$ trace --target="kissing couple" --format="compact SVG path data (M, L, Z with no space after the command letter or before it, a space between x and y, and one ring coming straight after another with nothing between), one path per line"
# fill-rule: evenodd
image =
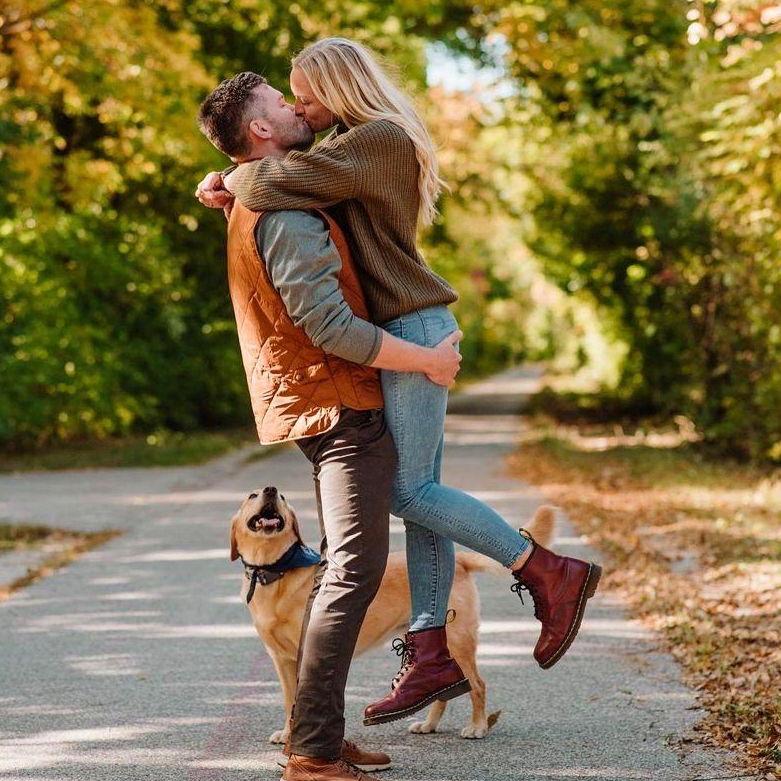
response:
M388 553L390 512L404 520L411 608L402 666L386 697L365 707L365 724L376 724L407 716L433 701L467 693L471 684L449 653L446 629L448 602L455 571L455 542L490 557L507 569L514 592L529 591L542 627L533 655L543 669L554 665L572 644L602 571L596 564L558 555L511 527L497 512L473 496L440 483L447 398L459 368L458 344L462 334L448 306L458 299L451 285L427 267L416 246L417 224L431 225L442 185L432 140L410 98L395 84L371 50L346 38L328 38L310 45L293 59L289 82L295 105L258 73L244 72L222 82L202 103L198 122L206 137L236 165L205 177L195 193L205 206L224 209L228 218L228 275L243 362L260 441L264 444L293 440L312 465L322 539L320 563L302 626L294 706L290 722L283 779L290 781L371 781L361 769L363 752L344 738L344 695L347 676L361 624L384 574ZM331 131L314 146L316 133Z

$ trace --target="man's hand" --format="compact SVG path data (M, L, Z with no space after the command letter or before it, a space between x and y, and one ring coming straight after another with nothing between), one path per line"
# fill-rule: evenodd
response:
M230 209L233 205L234 197L225 187L222 176L219 172L210 172L198 185L196 189L195 194L198 199L206 207L226 210L226 216L229 215Z
M455 384L455 378L459 371L462 358L455 346L463 337L463 332L458 330L445 338L435 347L430 350L431 361L429 366L424 372L429 380L439 385L450 388Z

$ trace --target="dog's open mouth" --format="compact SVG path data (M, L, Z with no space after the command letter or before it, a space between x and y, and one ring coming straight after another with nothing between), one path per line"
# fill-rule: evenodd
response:
M270 504L263 507L260 512L250 518L247 522L247 526L251 531L269 534L277 533L282 531L285 525L285 520L279 513L275 505Z

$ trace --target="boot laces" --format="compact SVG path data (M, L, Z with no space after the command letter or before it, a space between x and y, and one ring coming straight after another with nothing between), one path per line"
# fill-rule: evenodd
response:
M396 652L397 656L401 657L401 666L397 674L391 682L391 689L396 689L404 674L412 664L414 659L414 644L410 641L405 642L404 639L398 637L393 640L392 647Z
M518 596L521 601L522 605L525 605L522 592L525 591L531 596L534 607L534 615L537 620L543 621L542 608L541 610L542 601L535 590L533 585L518 581L510 586L510 590Z
M349 762L343 759L340 759L336 761L340 769L357 779L364 780L369 777L356 766Z

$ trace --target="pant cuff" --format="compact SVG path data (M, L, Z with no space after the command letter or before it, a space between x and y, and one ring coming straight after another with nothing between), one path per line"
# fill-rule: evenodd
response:
M291 754L326 760L335 760L339 758L341 754L341 741L336 749L331 745L322 747L309 745L301 746L291 743Z
M522 542L515 552L511 553L506 561L502 563L505 567L509 569L516 560L529 548L530 542L524 538L521 538Z

